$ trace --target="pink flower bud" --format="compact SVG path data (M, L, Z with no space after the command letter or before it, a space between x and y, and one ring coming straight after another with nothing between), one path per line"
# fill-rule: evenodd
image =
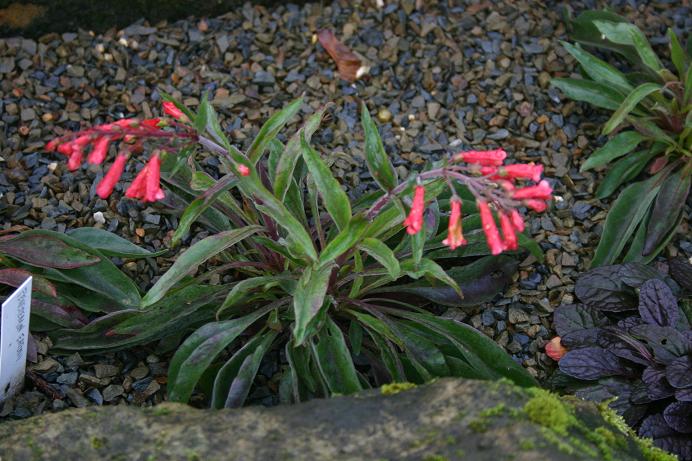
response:
M148 163L137 175L126 191L126 197L131 198L144 199L146 187L146 179L148 172Z
M145 119L141 121L142 125L150 128L154 128L158 129L159 128L162 121L160 118L154 118L150 119Z
M249 176L250 174L250 168L243 164L238 164L237 169L238 169L238 173L242 176Z
M458 153L453 157L453 161L457 162L461 161L488 166L501 166L506 158L506 152L502 149L494 149L496 150L480 151L470 151Z
M173 102L169 101L163 101L162 105L164 113L175 119L180 120L184 117L183 113Z
M542 212L546 210L547 209L547 205L545 201L533 199L528 199L523 201L524 204L529 208L537 212Z
M559 361L568 351L561 343L561 339L558 335L545 345L545 351L548 356L555 361Z
M147 181L146 179L144 202L154 202L163 199L165 195L160 186L160 158L158 153L154 153L147 164L148 168Z
M120 178L124 170L128 157L126 153L121 152L116 157L114 162L96 188L96 193L103 199L109 197Z
M87 162L91 164L101 164L106 158L108 151L108 147L110 142L110 138L106 136L102 136L95 141L93 145L92 149L87 158Z
M506 177L512 179L529 179L535 182L539 182L543 171L543 165L539 164L537 165L532 162L528 164L514 164L502 166L499 170L499 175L502 177Z
M423 217L425 202L425 190L423 186L417 185L415 189L412 206L409 215L402 224L407 227L407 234L413 235L419 232L423 226Z
M517 200L524 199L531 199L548 200L552 198L552 194L553 190L548 182L542 179L538 185L525 187L517 190L513 193L512 197Z
M525 229L525 224L523 219L520 213L516 210L512 210L510 214L510 216L512 223L513 227L519 232L523 232Z
M488 205L485 201L479 200L478 199L477 204L479 208L482 226L483 230L485 234L488 246L493 255L499 255L504 249L504 247L492 213Z
M451 212L448 227L448 236L442 243L448 246L452 250L453 250L467 243L462 233L461 209L462 205L462 201L456 197L453 197L450 203L451 205Z

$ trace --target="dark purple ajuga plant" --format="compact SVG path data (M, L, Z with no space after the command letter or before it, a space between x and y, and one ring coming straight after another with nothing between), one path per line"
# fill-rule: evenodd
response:
M578 280L574 291L583 304L560 306L555 313L555 324L562 346L569 350L559 361L560 372L580 381L581 387L575 392L579 397L599 401L614 399L610 404L640 436L652 438L657 446L676 454L683 460L692 460L692 326L692 312L689 295L691 279L689 262L671 264L671 273L680 284L649 267L634 263L601 267L588 272Z

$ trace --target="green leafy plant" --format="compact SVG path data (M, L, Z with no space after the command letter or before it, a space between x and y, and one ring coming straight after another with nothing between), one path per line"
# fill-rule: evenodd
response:
M626 73L586 51L578 44L563 43L564 48L580 63L584 79L554 78L551 83L569 97L615 112L603 127L603 134L611 136L608 142L592 154L582 165L582 171L613 164L596 191L597 197L603 199L612 195L620 186L635 181L624 188L610 210L592 263L593 267L621 261L649 262L666 247L683 217L686 200L689 195L692 173L692 71L690 53L691 41L685 50L672 30L668 31L670 55L674 70L665 68L641 30L616 14L606 11L587 11L572 22L572 38L578 43L615 52L625 59L631 66ZM646 168L649 177L638 179Z
M490 339L465 324L437 317L424 307L471 305L490 300L505 286L517 266L514 259L499 252L518 250L520 243L541 258L539 247L521 233L524 223L516 208L523 206L542 212L552 191L547 181L541 181L541 165L503 165L507 153L502 150L462 152L403 182L399 180L365 105L362 112L366 163L379 190L351 202L325 161L309 144L327 109L314 112L300 129L284 143L276 137L303 106L301 98L289 104L264 124L247 152L242 152L228 141L206 96L196 113L169 99L164 111L174 119L116 122L58 138L48 147L69 156L72 167L79 167L85 145L94 144L88 158L103 162L102 139L120 143L118 156L96 191L106 198L114 189L126 159L140 150L148 136L160 144L125 193L130 197L186 204L172 240L175 246L187 240L196 221L213 233L188 247L140 300L140 307L107 314L82 328L55 332L56 346L60 351L107 351L158 340L178 346L169 367L168 388L170 400L187 402L196 388L207 393L212 407L232 407L244 404L263 359L271 350L282 349L286 359L279 386L285 402L351 392L394 381L423 382L440 375L484 379L506 377L524 386L535 385L533 378ZM217 180L202 170L193 158L193 142L218 156L227 174ZM214 273L234 279L218 286L207 283ZM514 181L528 179L539 184L517 188ZM407 218L405 201L414 194ZM159 186L159 173L167 187L165 194Z

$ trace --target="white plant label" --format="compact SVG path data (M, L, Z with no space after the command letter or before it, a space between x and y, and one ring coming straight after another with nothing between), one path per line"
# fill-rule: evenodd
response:
M32 284L32 280L30 276L2 305L0 329L0 402L11 397L19 391L23 384L26 364Z

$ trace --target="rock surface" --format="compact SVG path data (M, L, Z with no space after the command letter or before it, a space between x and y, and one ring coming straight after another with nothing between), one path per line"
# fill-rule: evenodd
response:
M544 391L519 389L510 384L446 379L401 392L398 385L356 396L311 401L303 404L270 408L256 407L212 412L169 403L146 409L125 406L93 407L66 411L0 425L0 458L4 461L63 459L136 460L266 460L313 460L398 459L435 460L462 459L485 460L540 460L605 459L629 460L646 459L640 449L641 443L623 436L616 426L605 421L595 406L582 402L567 403Z

